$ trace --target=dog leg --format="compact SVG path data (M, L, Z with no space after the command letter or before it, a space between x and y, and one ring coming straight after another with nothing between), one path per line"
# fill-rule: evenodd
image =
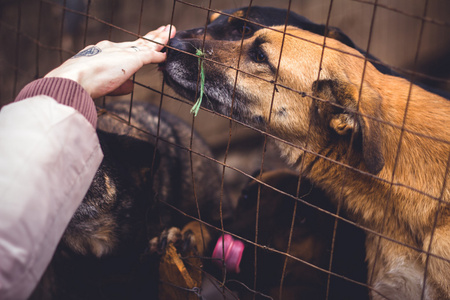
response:
M428 300L435 299L427 295L422 299L423 281L424 273L421 261L411 260L418 255L413 251L406 255L402 251L403 247L391 241L381 238L369 233L366 237L366 251L368 267L368 277L369 283L373 288L371 295L371 300L405 300ZM373 259L378 256L377 260Z
M196 254L196 247L191 240L194 239L193 234L184 232L184 235L176 226L164 231L162 237L161 235L164 248L164 253L161 259L159 267L159 275L160 282L158 299L164 300L175 299L183 299L190 300L198 299L198 296L193 292L201 287L202 282L201 259ZM185 289L193 291L186 291ZM187 247L190 249L185 249Z
M417 300L421 299L423 284L423 272L422 267L418 264L411 264L409 260L400 258L397 258L396 262L388 268L375 280L374 286L374 290L372 293L372 299L375 300L387 299L392 300ZM425 294L423 300L432 299Z
M433 284L437 285L438 289L441 291L442 295L439 295L439 299L450 299L450 263L443 259L450 260L450 240L449 238L450 226L447 221L447 225L440 226L436 228L433 237L430 252L439 257L430 256L428 258L428 276ZM431 234L430 234L425 237L423 245L423 250L427 252L430 244ZM422 253L422 261L425 263L427 259L426 253Z

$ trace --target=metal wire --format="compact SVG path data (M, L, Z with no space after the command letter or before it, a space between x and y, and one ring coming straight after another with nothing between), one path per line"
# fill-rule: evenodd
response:
M366 57L362 57L326 45L326 36L322 45L322 58L325 50L329 49L364 59L364 67L359 94L361 95L367 62L380 64L391 68L396 71L406 74L412 78L402 125L393 124L359 112L355 110L355 114L401 130L400 141L396 150L396 161L390 180L383 179L343 163L330 159L322 153L315 153L307 149L283 140L269 133L233 119L233 110L239 73L251 76L257 79L273 84L273 91L268 123L270 123L276 88L283 88L292 91L316 101L327 101L301 91L296 90L277 82L279 66L278 64L273 82L246 72L239 68L242 54L242 46L245 38L241 38L241 49L236 67L222 64L204 57L204 60L236 71L230 116L223 115L202 107L202 110L229 121L229 135L224 157L222 162L192 149L195 119L192 118L190 143L189 147L176 144L164 139L159 136L161 109L164 97L183 103L191 104L187 101L164 93L164 82L159 91L133 79L136 85L160 94L160 104L157 129L156 133L147 132L141 128L136 127L130 123L133 104L133 94L130 99L129 117L127 121L115 115L114 117L134 128L156 138L156 145L161 142L189 151L191 164L191 177L194 188L194 194L198 215L193 217L165 202L163 204L194 220L200 222L201 226L209 227L231 235L254 246L254 285L252 290L243 283L238 282L256 295L260 293L256 290L257 264L257 249L264 249L273 253L282 254L285 258L280 283L280 290L279 295L281 299L288 259L292 259L303 263L328 275L327 288L327 300L329 296L330 280L331 276L343 279L377 292L371 285L369 276L368 284L359 282L332 271L334 247L338 221L343 221L374 235L380 239L385 239L426 255L425 272L423 280L425 286L428 264L430 257L450 262L447 258L441 257L431 252L431 245L438 218L439 209L434 219L434 225L429 245L426 250L406 244L383 235L383 230L378 232L340 216L340 200L335 214L304 200L299 196L301 181L301 176L299 176L296 196L291 195L263 182L262 177L264 167L266 147L269 138L301 150L306 153L334 163L345 168L345 172L356 172L362 175L390 185L391 190L395 187L403 187L434 200L443 205L444 192L450 164L450 155L448 159L442 192L439 196L434 195L411 186L394 182L398 158L401 152L401 141L404 134L408 133L449 145L450 140L445 140L419 133L405 127L405 122L412 90L412 83L417 76L439 82L449 83L450 81L420 73L416 69L424 25L428 23L450 28L449 22L435 20L426 16L428 0L426 0L423 15L419 16L380 3L363 0L352 0L352 1L374 6L366 52L369 55L376 10L380 8L413 18L421 20L421 24L414 62L413 70L396 67ZM335 217L330 258L327 270L289 254L291 245L298 203L314 208L320 212ZM224 229L223 223L222 204L226 170L233 170L259 183L256 210L255 236L254 241L248 240ZM286 252L274 248L258 244L261 186L269 188L283 195L296 200L289 230L289 238ZM0 24L16 34L16 49L14 83L13 93L16 94L18 76L20 68L19 63L20 39L24 37L36 45L36 77L39 76L39 49L58 50L61 62L64 54L75 54L70 51L63 49L62 39L66 12L74 13L85 17L84 39L83 43L85 47L88 34L89 21L92 20L108 26L109 30L116 29L135 37L142 37L141 30L144 8L144 0L141 3L137 34L113 24L113 18L108 22L90 14L92 0L88 1L85 13L66 8L66 0L60 5L50 0L41 0L38 8L41 16L43 3L62 9L62 20L60 30L60 40L59 47L48 46L41 42L41 19L39 18L37 39L22 31L21 25L22 5L19 0L17 7L18 11L17 25L13 26L1 20ZM222 174L220 208L221 228L217 228L203 221L201 217L196 191L196 186L192 161L193 155L199 156L214 162L222 167ZM255 177L227 163L227 157L229 152L234 124L239 124L264 135L260 173ZM207 11L207 19L211 13L217 13L274 30L267 26L248 20L248 16L239 17L211 8L211 0L208 7L181 0L174 0L172 9L171 22L173 24L175 8L178 3L202 10ZM286 36L317 44L311 41L287 33L286 28L288 21L286 16L284 31L276 30L283 34L283 43ZM326 28L328 28L332 9L333 0L331 0L327 17ZM298 165L301 171L308 168L300 161ZM192 288L191 292L201 296L201 291ZM100 107L98 112L113 115ZM225 273L222 281L224 287L227 281ZM205 32L202 49L205 41L207 21L205 24ZM287 12L289 16L291 1L289 1ZM169 51L180 51L169 46ZM340 105L329 103L335 107L344 108ZM343 198L343 188L338 199ZM279 64L282 56L282 47L280 51ZM422 291L422 299L425 292L425 287ZM182 52L188 55L196 55L186 52ZM248 6L252 7L252 0Z
M364 0L353 0L351 1L372 5L374 5L380 8L384 8L385 9L396 13L402 15L417 19L428 23L446 27L450 27L450 22L440 21L442 20L436 20L423 15L421 16L416 15L409 13L406 12L399 9L394 8L385 4L378 3L376 2L372 2Z
M338 215L323 209L313 204L303 200L267 184L259 179L258 177L254 177L235 167L224 163L188 148L172 143L166 140L164 141L176 147L178 147L190 151L195 154L211 160L214 162L243 175L283 195L299 201L303 204L313 208L323 213L331 216L375 235L382 236L386 239L404 246L416 251L422 251L420 248L414 247L384 236L380 233L376 232L369 228L342 217ZM360 170L339 162L332 160L321 154L315 153L291 143L286 142L286 143L290 146L299 148L303 151L313 154L323 159L328 160L334 163L347 168L352 171L357 172L365 176L371 177L385 183L390 183L394 186L409 188L413 191L437 201L440 201L439 197L435 197L431 195L411 187L398 183L391 183L390 181L384 180L372 174ZM252 129L262 134L265 134L271 138L281 142L285 142L276 136L267 133L259 129L254 128L241 122L234 120L234 122ZM191 104L188 101L166 94L164 96L187 104ZM230 118L208 109L204 108L203 109L213 114L226 119ZM144 130L137 127L133 127L155 137L157 136L152 133ZM151 87L139 83L135 83L137 84L152 89ZM434 256L438 258L445 259L438 256ZM109 113L108 111L103 113Z
M190 150L189 154L191 174L192 185L193 187L193 191L198 218L202 220L201 216L200 207L197 195L196 183L194 173L193 154ZM194 130L195 121L195 117L193 114L192 118L191 131L190 135L189 148L192 149L193 147L193 143L195 128ZM223 193L221 193L219 201L219 215L221 222L221 226L223 230L223 214L222 209L223 197ZM204 228L203 224L200 224L200 232L202 239L203 245L203 249L206 249ZM206 37L206 25L208 21L210 12L208 9L207 16L205 22L205 29L203 37L202 46L202 52L204 48L204 44ZM200 72L198 72L197 85L195 99L199 98L198 97L197 92L199 90L200 78ZM209 10L211 7L211 2L213 1L209 0ZM174 1L174 5L173 12L175 11L175 7L176 1ZM173 24L173 14L172 16L171 24ZM221 253L225 254L225 250Z

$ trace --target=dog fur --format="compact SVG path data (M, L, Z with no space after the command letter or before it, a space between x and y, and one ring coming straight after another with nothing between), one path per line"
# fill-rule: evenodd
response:
M257 31L252 37L242 41L206 41L190 39L189 44L196 48L203 47L206 54L204 58L206 106L214 110L264 130L281 139L276 142L285 160L301 170L313 183L322 188L337 202L341 201L349 216L367 229L366 241L369 282L373 299L421 299L422 290L426 299L450 299L450 234L448 172L450 130L447 121L450 114L450 102L403 79L381 73L357 51L334 39L327 39L323 55L323 37L301 29L289 27L280 26ZM166 61L165 79L178 93L193 100L197 89L198 63L194 55L171 53Z

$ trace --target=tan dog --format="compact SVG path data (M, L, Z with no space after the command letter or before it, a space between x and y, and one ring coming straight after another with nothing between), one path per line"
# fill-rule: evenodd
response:
M381 74L368 62L366 66L360 53L336 40L327 39L322 60L323 37L291 26L283 36L284 27L273 27L279 32L269 29L259 30L252 38L242 41L206 41L190 40L185 42L192 45L191 53L195 53L195 48L203 48L205 53L204 68L206 77L204 105L221 113L232 116L249 124L264 129L283 140L277 141L282 154L289 163L301 169L311 181L328 192L337 202L341 200L348 215L367 229L367 258L369 269L368 275L373 299L421 299L423 293L425 299L450 299L450 245L449 174L450 132L448 121L450 114L450 101L429 92L401 78ZM197 90L198 63L196 55L168 55L165 71L167 82L178 92L194 100Z

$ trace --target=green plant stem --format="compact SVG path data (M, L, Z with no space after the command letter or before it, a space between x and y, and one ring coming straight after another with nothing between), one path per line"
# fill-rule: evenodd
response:
M191 109L190 112L194 114L195 118L196 117L200 108L204 92L205 77L203 65L203 61L202 57L204 57L204 53L199 49L197 49L196 54L198 56L198 60L200 72L200 93L198 98L196 102Z

